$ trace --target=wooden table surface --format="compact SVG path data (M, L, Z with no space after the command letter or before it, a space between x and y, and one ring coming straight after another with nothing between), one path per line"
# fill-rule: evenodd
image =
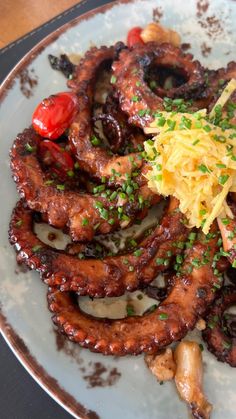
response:
M36 28L79 2L79 0L0 0L0 48L4 48L3 47Z

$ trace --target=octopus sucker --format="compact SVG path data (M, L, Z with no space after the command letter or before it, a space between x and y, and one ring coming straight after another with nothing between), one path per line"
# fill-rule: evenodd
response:
M93 351L102 353L106 355L116 355L121 356L129 354L137 355L143 352L152 352L161 349L171 343L184 337L188 330L192 329L200 316L202 316L215 297L214 284L217 280L212 268L213 257L218 248L217 244L218 238L217 234L204 245L199 238L193 247L185 251L185 259L181 273L173 278L173 286L167 298L151 313L141 316L133 316L118 320L103 319L99 320L83 313L75 302L74 293L62 292L54 287L49 287L48 298L49 309L54 313L53 320L57 327L72 340ZM193 259L202 255L210 247L209 262L198 268L193 268L191 273L187 273ZM204 298L199 298L198 288L204 288ZM88 340L87 336L93 336L93 341Z
M166 270L174 256L182 251L175 243L184 243L188 234L188 230L181 221L184 216L177 210L178 201L173 200L167 209L160 223L149 236L139 243L138 249L126 254L111 256L101 259L89 259L81 260L76 256L50 248L37 237L33 230L33 211L25 207L23 201L19 201L13 213L10 225L9 235L10 241L15 247L18 254L18 261L23 262L32 269L32 267L40 272L44 281L51 286L57 286L63 291L73 290L82 295L88 295L93 297L120 296L127 290L131 291L151 282L157 274Z
M207 344L208 350L214 354L219 361L228 363L231 367L236 367L236 314L226 313L226 310L236 305L236 289L232 286L224 286L220 295L217 297L212 306L208 311L206 319L207 327L202 333L203 338Z

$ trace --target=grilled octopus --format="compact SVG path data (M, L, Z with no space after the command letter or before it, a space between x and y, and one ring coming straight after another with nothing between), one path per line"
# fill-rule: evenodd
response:
M10 154L11 158L11 167L14 179L21 196L25 198L30 208L45 214L49 223L58 228L68 227L71 236L73 240L83 241L92 239L95 233L100 233L104 234L113 231L119 227L129 226L133 218L137 216L142 217L146 215L145 208L143 208L143 201L147 207L161 200L156 194L150 194L144 178L143 179L143 185L135 194L140 195L140 189L143 199L141 205L136 197L133 202L129 202L123 205L119 200L119 195L113 200L109 200L108 198L69 190L62 191L57 189L57 185L48 183L46 179L37 157L37 147L41 139L30 127L17 137L14 143ZM118 211L118 207L122 208L122 215L120 218Z
M226 309L236 304L236 289L231 286L224 286L219 297L217 298L208 312L206 320L207 320L207 326L202 335L207 344L208 350L214 354L219 361L226 362L233 367L236 367L236 318L235 314L225 313Z
M205 311L215 298L214 285L218 280L213 271L212 266L213 257L218 248L218 235L213 233L213 237L204 243L203 237L198 239L192 248L185 250L185 259L180 274L173 277L173 286L167 298L151 313L141 316L128 317L120 320L96 319L83 313L79 308L74 294L69 292L62 292L53 286L49 288L48 297L49 309L54 313L53 320L60 331L66 334L68 338L93 351L102 353L106 355L116 355L120 356L129 354L136 355L142 352L152 352L162 348L174 341L179 340L184 337L188 330L193 328L197 320ZM197 267L192 262L197 259L201 261L207 251L208 259L206 263Z
M69 86L75 90L79 99L78 108L78 112L70 128L69 139L72 149L76 153L76 157L82 170L84 170L97 179L106 178L107 182L117 185L121 185L126 177L126 175L130 175L133 171L141 168L143 164L143 160L139 153L131 153L127 156L121 156L113 155L105 149L93 145L91 141L94 133L91 125L92 116L92 109L94 98L94 88L97 75L99 70L104 63L111 62L115 57L115 47L103 47L99 48L93 48L87 52L81 61L77 69L76 73L72 82L69 82ZM114 177L114 173L118 173L118 175Z
M125 156L113 155L111 157L111 152L99 146L94 146L92 141L93 133L91 121L92 115L92 108L94 97L94 87L97 75L99 70L104 63L109 62L115 58L116 54L116 47L102 47L98 49L93 48L85 54L84 59L80 62L73 80L69 84L77 93L79 102L78 107L78 112L70 128L69 139L72 149L75 153L81 169L89 173L89 175L99 180L104 179L106 184L114 186L117 188L129 186L130 179L135 175L131 187L136 187L138 190L138 196L145 204L146 208L158 202L160 198L148 188L145 175L150 166L146 163L144 163L141 153L131 153ZM141 141L137 139L136 143ZM136 135L140 137L140 133Z
M119 60L115 61L112 66L114 75L116 80L115 86L119 92L121 109L129 115L129 121L142 128L146 126L153 118L153 114L164 109L163 102L163 96L174 98L179 97L186 99L199 96L204 87L204 70L198 61L192 61L192 55L183 53L180 49L168 44L157 45L156 43L151 42L144 45L137 45L131 50L122 50L119 56ZM156 95L145 81L145 77L148 70L152 65L156 65L158 74L158 68L172 68L176 72L182 73L185 81L182 85L167 90L159 87Z
M226 68L222 68L215 70L206 70L205 72L206 88L202 92L200 96L199 103L199 107L201 103L201 108L208 108L210 111L214 105L229 81L232 79L236 79L236 62L229 62ZM233 102L236 102L236 96Z
M17 259L19 263L25 263L28 267L40 271L43 281L52 286L58 286L61 291L75 291L82 295L88 295L92 297L120 296L127 290L132 291L143 285L150 283L158 273L167 269L174 256L182 252L183 246L189 231L183 223L183 216L178 210L178 202L173 199L170 203L160 223L149 237L143 239L136 250L126 254L97 259L80 260L75 256L51 248L42 242L33 231L33 215L32 211L24 207L23 200L18 203L13 213L10 225L9 236L10 242L15 245L17 253Z
M103 109L104 113L98 115L95 119L102 121L103 131L105 135L109 142L111 149L114 153L118 153L123 152L127 149L131 151L137 151L143 149L143 144L146 139L142 130L128 123L127 116L119 107L119 101L118 92L113 89L107 97Z

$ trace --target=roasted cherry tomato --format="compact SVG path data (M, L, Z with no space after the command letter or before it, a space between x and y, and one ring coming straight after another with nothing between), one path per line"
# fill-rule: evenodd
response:
M140 27L134 27L128 32L127 39L127 44L129 48L135 45L136 44L144 44L144 43L140 35L142 31L142 28Z
M43 140L39 145L39 153L42 160L45 165L50 167L54 173L58 175L62 175L64 176L68 174L68 172L72 172L74 167L74 162L70 154L62 148L57 144L49 140Z
M56 139L60 137L69 126L73 119L77 111L78 107L78 99L76 94L72 92L62 92L57 94L52 95L45 99L38 105L33 114L32 121L33 126L36 132L42 136L51 139Z

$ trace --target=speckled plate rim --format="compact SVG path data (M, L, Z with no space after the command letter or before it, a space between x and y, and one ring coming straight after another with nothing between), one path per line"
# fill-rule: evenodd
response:
M26 66L32 62L49 44L53 42L62 34L72 27L85 20L89 19L93 16L99 13L104 13L108 10L120 4L134 3L136 0L116 0L97 7L90 10L71 20L58 28L45 37L26 53L22 58L13 68L3 81L0 86L0 103L2 102L7 94L7 92L13 84L16 77L22 70ZM81 2L81 6L86 4L87 0Z
M9 323L1 311L0 305L0 330L1 334L11 350L22 365L38 384L63 408L69 413L76 418L85 419L98 419L98 415L93 411L87 409L65 390L59 384L53 377L49 376L43 368L29 352L24 342ZM89 19L93 16L99 13L104 13L108 10L120 4L132 3L136 0L117 0L92 9L88 12L84 13L68 22L49 34L44 38L25 54L22 58L13 68L1 84L0 89L0 104L3 102L8 92L11 88L20 72L34 60L47 46L72 27L85 20ZM81 5L86 2L81 2Z

